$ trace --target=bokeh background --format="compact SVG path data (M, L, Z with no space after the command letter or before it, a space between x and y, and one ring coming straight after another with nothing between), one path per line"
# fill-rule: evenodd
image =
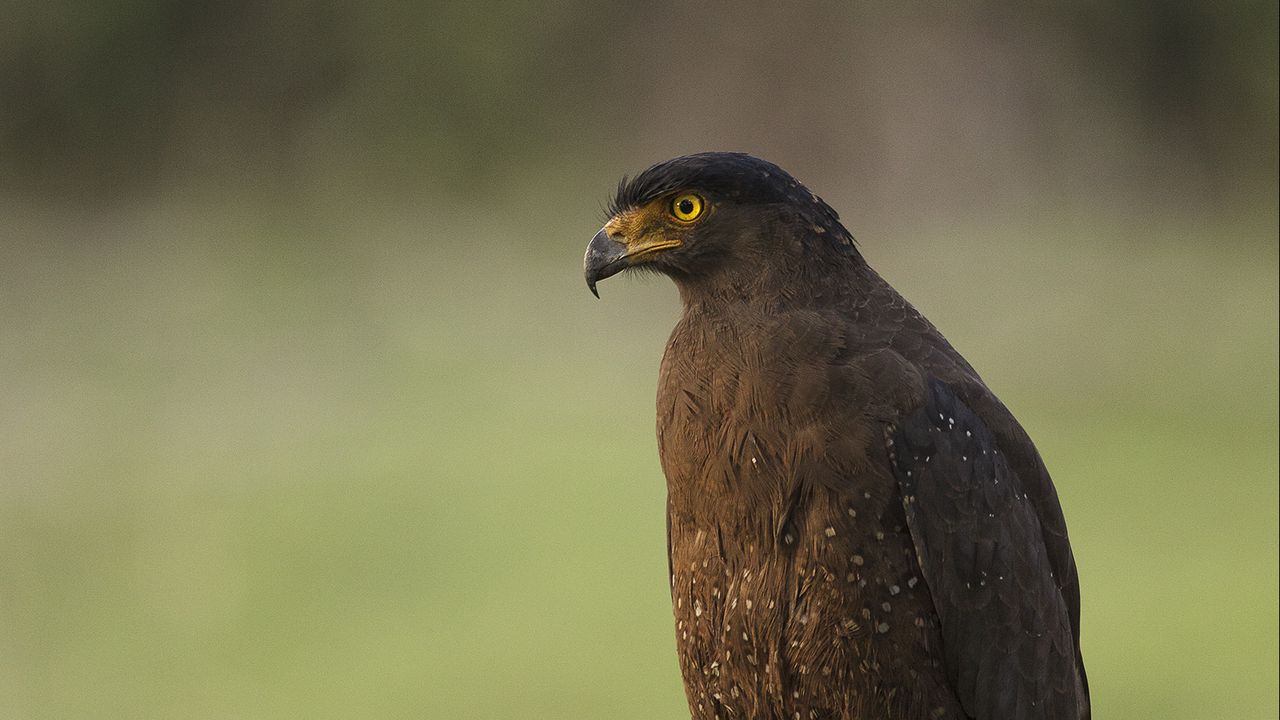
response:
M0 31L0 718L687 718L674 652L665 573L664 492L652 426L657 364L679 302L666 280L616 278L596 302L582 285L580 257L617 178L676 154L709 149L747 150L785 166L839 209L871 262L940 327L1025 423L1054 474L1071 529L1085 597L1083 640L1098 718L1273 718L1277 716L1277 3L1248 1L919 4L542 3L109 0L87 3L6 1Z

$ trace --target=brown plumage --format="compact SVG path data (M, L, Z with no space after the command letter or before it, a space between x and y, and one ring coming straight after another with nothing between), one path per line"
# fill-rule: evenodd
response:
M1087 682L1079 649L1079 594L1076 570L1056 492L1034 446L1015 419L936 329L866 264L835 212L782 169L746 154L706 153L660 163L620 186L607 225L590 243L585 261L588 285L627 268L645 267L671 276L685 306L662 359L657 405L659 450L668 485L669 557L679 659L694 719L1089 718Z

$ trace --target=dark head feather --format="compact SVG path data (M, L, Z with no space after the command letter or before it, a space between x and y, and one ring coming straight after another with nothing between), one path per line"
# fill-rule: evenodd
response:
M708 152L679 157L656 164L632 178L623 178L607 210L610 216L641 206L666 194L681 190L701 190L718 201L751 204L788 204L798 212L839 235L852 239L840 224L838 213L779 166L745 153L727 152Z

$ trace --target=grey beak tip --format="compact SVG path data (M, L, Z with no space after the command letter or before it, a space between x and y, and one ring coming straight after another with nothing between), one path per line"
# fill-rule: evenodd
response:
M626 245L610 237L606 230L602 229L591 240L584 256L584 274L588 288L597 299L600 297L596 286L599 281L615 275L626 267Z

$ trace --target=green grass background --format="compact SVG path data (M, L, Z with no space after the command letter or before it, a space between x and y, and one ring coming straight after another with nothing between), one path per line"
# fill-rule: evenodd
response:
M674 653L665 570L664 493L652 426L657 363L679 302L663 278L609 280L598 302L583 287L579 258L597 220L590 201L561 214L527 207L434 209L373 218L332 212L311 223L275 221L273 214L171 204L75 219L11 211L0 268L0 718L677 718L687 716ZM1048 214L1014 225L930 224L861 236L865 255L966 354L1034 436L1058 484L1080 568L1084 599L1083 643L1098 718L1265 718L1277 716L1277 253L1272 222L1075 222Z

